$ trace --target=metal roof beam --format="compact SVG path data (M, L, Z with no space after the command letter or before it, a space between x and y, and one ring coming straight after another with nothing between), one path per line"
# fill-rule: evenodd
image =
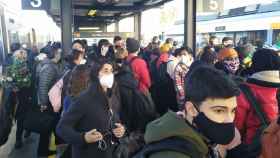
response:
M121 12L122 11L133 12L142 11L148 9L155 8L153 7L158 7L162 5L167 2L171 1L173 0L163 0L160 2L156 4L147 6L145 5L143 5L149 1L150 0L146 0L141 3L142 4L138 4L131 6L120 6L108 5L104 6L100 5L94 6L76 5L74 5L74 8L77 9L93 9L103 11L117 11Z

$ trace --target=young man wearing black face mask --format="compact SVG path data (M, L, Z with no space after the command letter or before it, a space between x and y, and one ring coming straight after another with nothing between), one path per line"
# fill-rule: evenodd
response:
M141 151L140 155L144 153L150 155L144 157L155 158L219 158L221 155L216 148L218 144L223 145L231 144L231 148L236 134L235 126L233 122L235 114L235 110L237 105L236 101L236 97L239 93L239 89L232 80L231 80L223 73L213 68L206 66L199 66L192 70L191 70L185 81L186 101L184 110L179 113L170 112L170 111L160 118L152 122L146 127L145 140L148 145Z

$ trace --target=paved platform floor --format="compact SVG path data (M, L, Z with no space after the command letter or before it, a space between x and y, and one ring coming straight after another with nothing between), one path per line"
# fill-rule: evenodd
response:
M16 129L14 126L8 140L8 141L4 146L0 147L0 158L37 158L36 153L39 137L40 136L36 134L32 134L29 138L25 139L23 139L23 142L24 144L22 148L17 150L14 149L15 139L15 135Z

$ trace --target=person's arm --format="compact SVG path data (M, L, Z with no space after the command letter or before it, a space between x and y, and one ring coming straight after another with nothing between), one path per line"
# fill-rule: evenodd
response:
M63 116L59 122L56 129L57 134L64 139L67 143L72 144L77 144L82 145L86 144L86 142L84 138L85 133L82 133L75 130L74 128L82 117L83 117L85 111L84 104L80 101L78 100L72 104L67 112L65 112Z
M53 83L51 82L55 81L56 77L56 72L51 66L45 67L46 65L42 67L42 69L39 74L39 83L38 92L39 96L40 104L44 106L47 106L49 102L49 98L48 93Z

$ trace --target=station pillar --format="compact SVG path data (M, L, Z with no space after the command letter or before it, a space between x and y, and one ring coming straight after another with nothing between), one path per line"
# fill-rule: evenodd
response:
M273 41L273 30L271 29L270 28L267 32L267 39L266 40L269 45L272 45Z
M195 52L196 46L196 0L185 0L185 12L184 29L184 45L187 46L188 46L193 49L194 53Z
M134 17L134 32L135 34L134 35L137 40L141 40L141 22L142 24L141 17L142 15L140 11L139 13L137 13Z
M60 4L61 10L61 23L62 41L62 48L64 53L66 54L71 50L72 38L72 26L73 22L72 5L72 0L61 0L61 6Z

